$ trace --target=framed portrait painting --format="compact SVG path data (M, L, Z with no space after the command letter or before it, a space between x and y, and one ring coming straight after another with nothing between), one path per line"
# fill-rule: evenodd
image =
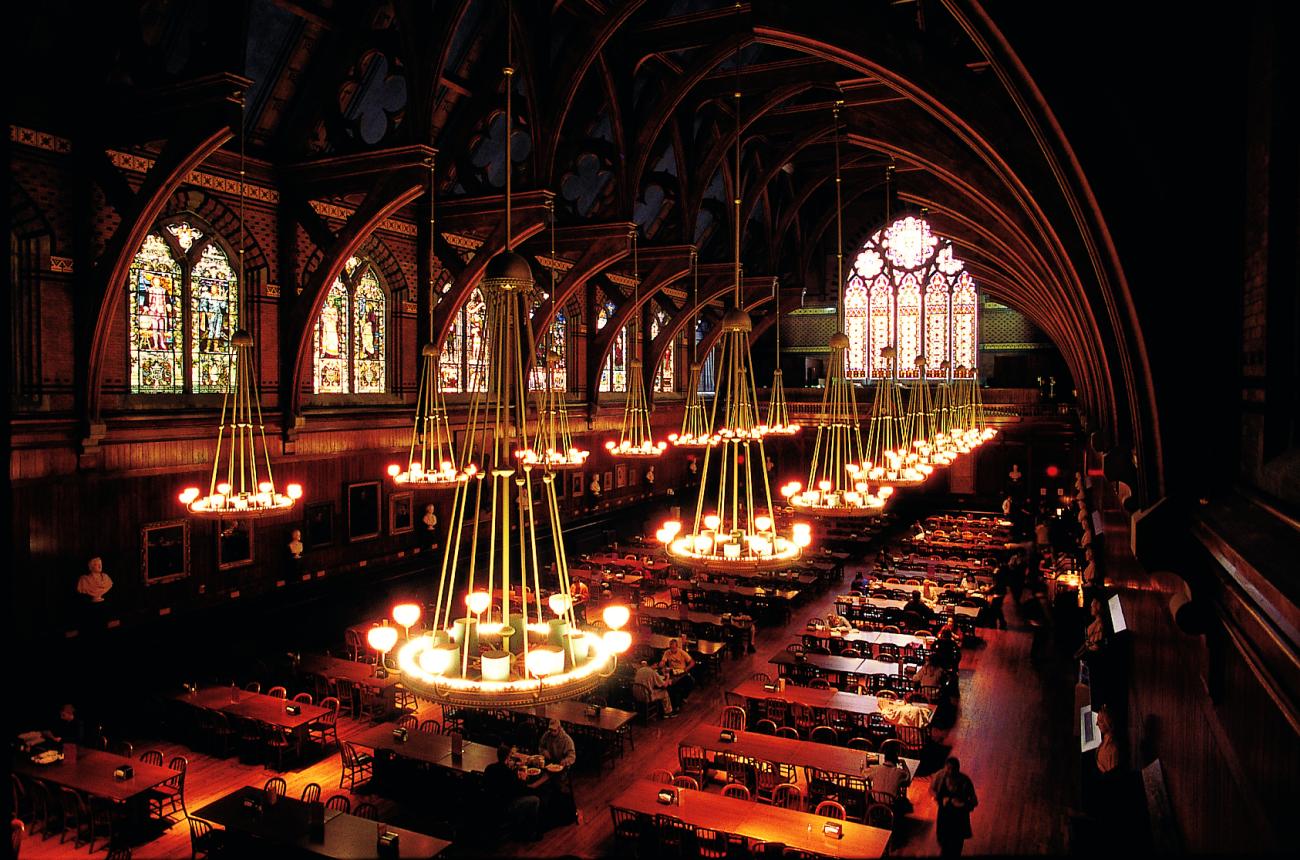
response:
M399 492L390 494L389 501L389 534L399 534L413 531L413 509L412 504L413 494L409 492Z
M141 530L141 568L145 585L150 586L178 580L189 576L189 534L190 524L188 520L180 519L146 524Z
M347 485L347 510L348 538L350 542L354 542L376 538L380 533L381 523L380 500L380 482L374 481L351 484Z
M250 565L253 561L253 521L246 519L219 520L217 531L217 545L218 569L225 570Z
M334 542L333 533L334 501L311 503L305 506L304 529L307 547L312 549L328 546Z

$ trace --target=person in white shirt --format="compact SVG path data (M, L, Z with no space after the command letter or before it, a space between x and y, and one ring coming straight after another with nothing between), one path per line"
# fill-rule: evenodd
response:
M650 667L646 661L642 661L634 676L634 684L643 685L649 691L650 701L659 701L663 703L665 717L674 715L671 699L667 691L667 684L654 668ZM634 686L634 694L638 693L638 689Z

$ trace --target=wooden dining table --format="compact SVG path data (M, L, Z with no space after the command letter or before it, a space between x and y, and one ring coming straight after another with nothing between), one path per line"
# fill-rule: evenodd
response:
M768 691L761 681L748 680L733 688L732 692L755 704L761 704L770 699L777 699L790 703L796 703L816 709L838 713L851 717L862 717L881 712L880 700L873 695L823 689L819 689L787 684L784 690ZM933 712L933 706L917 702L919 707L924 707Z
M348 739L351 743L374 750L387 750L400 757L415 760L443 768L465 772L482 772L488 765L497 761L497 748L465 740L462 741L462 753L459 760L452 760L452 737L448 735L408 730L406 741L400 741L392 735L398 724L389 722L378 724Z
M860 647L867 646L873 650L880 645L893 645L901 650L930 647L933 643L933 637L920 637L912 634L896 633L873 630L858 630L844 631L825 628L805 629L801 635L805 646L815 643L827 646L835 651L851 644Z
M890 831L850 821L840 821L842 835L839 839L825 834L823 827L830 819L805 812L683 788L674 788L675 802L670 805L658 801L659 792L665 785L647 780L636 780L610 802L611 807L627 810L644 816L669 815L695 826L738 835L764 843L782 843L790 848L821 855L866 858L882 857L891 836Z
M107 752L67 745L64 759L47 765L37 765L29 756L19 755L13 761L12 768L14 772L73 789L86 794L122 803L130 802L177 775L176 771ZM117 779L113 773L123 765L131 765L133 775L127 779Z
M748 758L819 770L839 775L860 776L867 767L880 761L880 754L851 748L747 731L733 730L734 740L729 742L721 740L722 727L700 723L679 741L679 746L696 746L710 753L743 756ZM915 774L920 760L900 759L908 765L909 773Z
M781 650L768 661L782 667L813 666L825 672L846 675L862 676L867 675L899 675L901 663L896 662L885 662L869 658L847 657L804 653L797 655L786 650Z
M228 688L213 687L178 694L172 698L177 701L199 708L221 711L231 716L258 721L293 733L301 742L304 738L308 725L324 717L330 709L319 705L293 702L285 699L245 690L232 691ZM291 714L285 709L290 705L296 705L299 710L298 714Z
M192 812L192 816L221 825L228 831L311 855L339 860L359 860L378 856L377 842L380 831L397 835L398 858L426 858L436 856L453 843L425 834L329 809L323 809L323 832L313 838L309 821L311 804L286 796L269 803L264 790L246 785ZM257 806L246 806L246 801L256 802Z
M583 727L607 733L616 733L622 730L636 717L636 713L616 708L606 707L601 708L594 714L588 711L588 705L574 700L565 700L537 706L510 708L511 711L541 720L558 719L564 724Z

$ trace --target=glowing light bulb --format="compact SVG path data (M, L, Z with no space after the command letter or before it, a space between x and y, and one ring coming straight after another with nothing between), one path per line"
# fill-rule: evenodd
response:
M677 535L681 531L682 525L680 521L674 520L664 521L663 529L669 536L668 540L670 540Z
M258 488L259 491L264 494L270 494L273 490L273 484L264 481L264 482L259 483Z
M196 487L188 487L178 497L181 503L188 506L200 495L200 490Z
M286 486L286 495L293 500L299 500L303 495L303 489L301 485L296 483L292 483Z
M820 491L824 493L829 491L832 487L832 483L828 480L822 480L818 482L817 486Z
M466 604L470 611L476 615L480 615L487 610L491 602L491 597L486 591L476 591L467 595L465 599Z
M719 516L715 514L710 514L703 519L707 529L717 531L721 521Z
M550 608L557 616L562 615L566 612L572 602L570 596L562 593L554 593L548 599L548 604Z
M367 641L371 648L377 651L385 653L391 650L398 640L398 632L395 627L383 626L371 627L367 634Z
M603 639L609 650L617 654L625 653L630 648L632 641L631 634L626 631L620 630L610 630L604 634Z
M453 653L450 648L440 647L433 647L421 651L417 659L417 663L422 670L432 675L445 675L452 663Z
M421 616L421 607L415 603L402 603L393 607L392 612L392 617L397 624L408 629L416 624L419 620Z
M222 483L218 484L217 489L218 493L224 496L228 496L230 494L231 486L229 483Z
M607 626L613 630L618 630L625 626L630 618L630 611L627 606L619 604L613 604L605 607L602 616L604 621Z
M387 474L391 477L395 478L400 474L401 470L399 465L395 464L391 464L387 469Z
M761 515L755 518L755 526L760 531L768 531L772 525L772 521L770 517L763 515Z

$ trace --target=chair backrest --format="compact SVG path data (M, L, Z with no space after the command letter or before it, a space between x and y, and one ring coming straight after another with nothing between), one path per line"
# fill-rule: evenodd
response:
M250 681L245 685L244 689L249 692L260 693L261 691L261 685L259 681Z
M435 719L427 719L419 723L419 731L428 733L441 734L443 730L441 723ZM416 719L414 716L412 719Z
M287 689L283 686L276 686L272 687L267 691L267 695L274 697L283 699L287 698Z
M670 771L662 768L653 770L648 777L651 781L663 784L673 784L674 774Z
M797 740L800 739L798 731L794 727L784 726L779 726L776 731L776 735L779 737L783 737Z
M895 691L888 689L879 689L874 692L877 699L884 700L896 700L899 698L897 693Z
M287 781L279 776L269 778L264 785L264 791L267 796L284 797L287 793Z
M699 784L693 777L685 775L675 776L672 782L674 786L696 790L700 788Z
M186 757L177 755L173 757L168 763L168 767L172 770L178 772L176 776L168 780L167 784L183 791L185 775L187 771L188 763Z
M702 771L707 763L704 749L696 745L679 744L678 754L679 764L683 770Z
M750 791L745 785L734 783L730 783L723 788L722 795L725 797L732 797L747 801L751 799Z
M340 754L342 762L345 768L351 768L356 767L356 754L355 749L350 742L345 741L340 744Z
M846 819L846 811L843 805L833 800L825 800L818 804L814 812L816 816L842 820Z
M788 783L783 783L775 787L772 796L772 805L797 810L802 809L804 797L802 789L796 785Z
M805 650L804 646L800 643L791 643L786 647L787 652L798 655L799 654L803 654Z
M340 700L334 696L328 696L321 700L320 706L328 709L328 712L320 718L317 722L331 724L336 722L339 714Z
M750 676L752 681L758 681L764 684L771 684L771 677L766 673L754 673Z
M378 810L377 805L367 802L358 805L352 814L359 817L374 821L378 821Z
M133 757L134 753L134 747L130 742L124 741L120 741L112 744L111 751L116 754L128 758Z
M347 795L337 794L330 797L326 802L326 807L331 810L336 810L345 813L350 813L351 809L351 804L350 799Z
M641 703L649 703L652 699L652 690L646 685L635 681L632 685L632 696L635 701Z
M85 799L79 792L72 788L65 786L61 786L59 792L63 809L65 815L71 812L80 815L84 814L87 809Z
M160 750L152 749L141 753L139 758L142 763L163 767L164 762L164 758L163 754Z
M892 809L887 805L879 803L872 803L867 811L866 818L866 823L870 826L888 830L892 830L894 823L894 815Z
M301 800L308 803L318 802L320 800L322 789L318 783L313 782L306 785L303 790L301 796Z
M756 722L754 729L755 733L769 735L776 735L778 727L773 720L764 718Z
M298 703L302 703L310 705L314 702L312 694L305 692L300 692L294 696L292 701Z
M208 851L211 834L213 829L211 824L205 820L189 816L188 821L191 840L192 855Z
M844 745L851 749L855 749L867 751L872 751L874 748L874 743L870 738L862 737L853 737Z
M417 731L419 728L419 718L413 714L407 714L398 719L397 724L399 728L404 728L410 731Z
M815 727L809 735L809 740L820 743L831 744L838 744L838 734L833 727L823 725Z
M745 709L741 707L729 705L723 708L720 725L725 728L743 730L746 728L747 716Z

